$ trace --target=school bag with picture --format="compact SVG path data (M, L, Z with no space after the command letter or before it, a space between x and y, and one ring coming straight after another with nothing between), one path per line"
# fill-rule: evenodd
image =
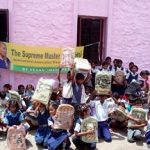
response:
M94 130L94 132L90 134L85 135L81 137L81 140L87 143L93 143L98 142L98 124L97 120L93 117L88 117L84 119L81 124L81 132L85 132L89 130Z
M8 149L11 150L25 150L27 149L26 145L25 136L26 134L25 129L21 124L20 126L14 127L13 126L8 129L7 137L7 141Z
M72 67L73 63L74 64L75 53L75 49L73 48L67 47L69 48L63 48L62 50L61 61L60 66L63 67L70 67L68 68Z
M95 89L97 93L97 94L102 95L109 95L111 91L111 85L112 75L107 71L101 71L97 72L95 79Z
M62 129L66 130L70 129L70 128L72 125L74 117L74 107L72 105L66 104L61 104L60 106L59 104L58 110L57 108L56 114L54 118L54 129Z
M45 105L47 105L49 101L49 99L51 95L53 90L54 80L50 79L48 79L40 78L37 84L36 89L33 96L32 95L32 100L37 101Z

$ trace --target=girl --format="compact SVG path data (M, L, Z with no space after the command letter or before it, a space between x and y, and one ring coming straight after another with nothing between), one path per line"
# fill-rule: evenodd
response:
M48 124L50 128L50 133L48 137L47 143L48 147L48 150L69 150L70 144L70 142L68 136L69 136L67 131L66 130L58 129L54 129L53 124L54 126L55 117L58 106L59 105L55 102L52 102L49 107L50 118L49 116L48 120Z
M8 111L4 118L4 124L5 124L7 129L8 129L12 126L16 127L17 125L21 125L21 124L24 120L23 114L21 113L18 102L14 100L10 100L8 104Z
M140 76L145 80L145 85L144 89L145 91L148 95L148 103L150 106L150 75L149 71L145 70L144 70L140 72Z
M129 84L134 81L138 81L138 72L137 74L138 70L138 66L134 65L131 67L130 66L130 71L127 75L126 77L127 83L128 84Z
M86 143L81 140L81 137L85 135L91 134L95 131L91 129L87 131L83 132L81 132L81 124L83 120L84 119L90 116L90 110L89 106L88 106L85 104L84 104L80 107L79 114L79 118L76 123L75 125L74 134L73 140L72 140L74 144L78 150L95 150L96 148L96 143Z
M49 114L47 108L46 110L46 105L45 105L41 103L39 103L37 108L37 112L36 110L35 114L37 113L38 128L35 134L35 141L37 145L40 145L44 147L45 146L44 143L45 139L49 133L49 129L47 121L48 117L49 119Z

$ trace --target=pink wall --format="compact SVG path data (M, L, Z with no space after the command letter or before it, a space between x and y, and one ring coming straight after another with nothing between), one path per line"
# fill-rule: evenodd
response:
M109 50L109 55L113 57L114 58L118 57L123 59L124 62L127 63L131 61L135 62L139 67L141 69L149 69L150 71L150 61L149 63L150 57L150 6L150 0L115 0L113 1L112 16L112 20L111 35L110 40L111 38L111 46Z
M102 1L104 0L97 0L93 1L89 0L43 0L44 1L38 0L12 0L10 1L0 0L0 8L8 8L10 13L10 41L21 44L37 45L53 47L72 46L76 46L77 32L77 19L78 15L99 16L103 17L107 17L107 6L108 0ZM12 84L15 90L18 84L22 83L26 85L30 83L36 84L37 80L41 77L55 78L56 75L51 74L51 75L42 74L36 75L26 74L7 71L1 69L0 89L4 83L8 83Z

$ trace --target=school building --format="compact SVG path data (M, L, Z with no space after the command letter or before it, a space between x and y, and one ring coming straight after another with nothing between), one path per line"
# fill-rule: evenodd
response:
M101 63L105 56L110 56L113 58L119 58L123 60L125 67L131 60L142 69L150 69L149 61L150 55L150 12L149 14L150 6L150 0L0 0L0 40L5 41L29 45L54 47L81 46L85 46L84 53L84 57L92 61L96 61L97 63ZM4 83L11 83L15 89L17 85L21 83L25 84L31 83L36 84L38 78L43 77L41 76L50 78L56 76L52 74L48 75L38 74L39 75L13 72L1 69L0 72L1 76L0 78L1 88Z

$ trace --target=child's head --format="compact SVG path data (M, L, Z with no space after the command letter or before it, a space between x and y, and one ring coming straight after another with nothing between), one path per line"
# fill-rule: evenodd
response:
M102 64L102 68L105 69L109 68L108 67L108 64L105 60Z
M4 92L7 92L12 89L12 86L9 84L5 84L3 87Z
M140 72L140 76L144 79L147 80L149 75L150 75L149 71L148 70L144 70Z
M87 95L91 93L91 87L89 86L85 86L85 92Z
M90 116L91 111L89 106L85 104L81 104L79 108L79 115L83 120L85 116Z
M138 70L138 66L134 65L133 64L130 68L131 72L136 73Z
M129 64L129 69L131 69L131 68L134 64L135 63L131 62Z
M32 108L35 109L36 109L37 105L38 107L38 102L37 102L33 100L32 103Z
M34 86L32 84L28 84L25 89L27 91L34 91Z
M12 100L10 100L8 104L8 109L13 113L15 113L20 109L18 101Z
M120 59L118 59L116 63L117 63L117 67L121 68L122 67L123 61Z
M91 66L93 69L96 67L96 63L94 62L93 63L92 61Z
M18 87L18 92L20 95L24 94L25 89L24 85L20 84Z
M106 57L105 61L109 66L111 63L111 57L107 56L109 57Z
M103 102L110 96L107 95L99 95L100 101Z
M119 93L115 92L112 94L112 98L113 97L118 100L119 98L120 100L121 95L120 97Z
M49 108L49 114L52 116L54 116L56 113L58 106L59 105L55 102L51 102L53 103L50 103Z
M76 79L76 83L79 84L83 84L84 82L85 76L81 73L77 73L75 79Z
M41 103L39 105L39 111L42 112L46 110L46 105L45 105Z
M2 91L0 93L0 97L3 101L4 100L6 96L6 92Z
M117 63L118 59L114 59L113 61L114 67L117 67Z

